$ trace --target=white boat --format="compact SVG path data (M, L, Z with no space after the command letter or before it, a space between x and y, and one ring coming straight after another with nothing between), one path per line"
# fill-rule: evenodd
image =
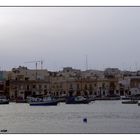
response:
M9 100L5 97L7 96L2 95L4 96L0 96L0 104L9 104Z
M29 106L56 106L58 103L59 102L55 99L51 97L46 97L42 98L30 98L29 104L31 105Z
M139 99L139 97L138 99L139 95L137 96L138 95L132 95L128 96L123 96L121 97L122 103L123 104L137 104Z
M68 97L66 100L66 104L87 104L91 101L89 100L88 99L83 97L84 96L71 96L73 97Z
M132 98L129 96L121 96L120 99L123 100L130 100Z

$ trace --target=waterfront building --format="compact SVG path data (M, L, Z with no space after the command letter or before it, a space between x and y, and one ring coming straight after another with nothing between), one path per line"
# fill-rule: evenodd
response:
M130 77L130 88L140 88L140 76L132 76L134 77Z
M8 72L6 71L0 71L0 95L6 95L8 98L8 93L6 91L6 81L8 74Z
M117 68L106 68L104 72L104 74L106 77L109 76L113 76L117 77L121 75L121 71Z
M26 68L28 67L23 67L19 66L18 68L13 68L12 71L7 72L7 79L5 83L6 83L6 90L5 92L10 95L8 96L13 99L20 97L24 99L28 96L30 95L47 94L45 93L49 92L49 72L46 70L31 70Z
M120 81L119 80L120 87L121 95L130 95L138 93L140 89L140 76L131 76L133 75L125 77L124 78L124 79Z
M3 95L5 91L5 82L4 81L0 81L0 95Z
M11 70L8 74L8 79L11 80L44 80L48 78L49 74L48 70L44 69L46 70L42 69L44 70L39 69L33 70L35 69L31 70L33 69L29 69L26 67L19 66L18 68L13 68L12 71Z
M82 77L86 77L84 78L89 77L97 77L104 78L104 71L94 70L85 70L87 71L82 71Z
M49 85L49 81L39 80L25 80L27 81L23 80L9 80L9 84L8 82L9 88L8 87L9 91L9 95L11 99L22 98L22 99L26 99L27 96L44 95L47 95L48 94L50 90Z
M0 90L2 89L6 95L13 99L20 97L24 99L28 96L33 95L50 95L59 97L73 95L80 95L87 96L91 95L103 97L103 96L124 95L131 94L130 89L133 88L140 88L140 79L137 71L137 76L132 76L132 72L120 71L119 69L115 68L108 68L104 70L106 71L90 70L83 71L76 69L71 68L73 67L66 67L62 69L64 70L53 72L46 69L29 69L26 67L19 66L18 68L14 68L10 71L1 72L0 75L0 80L3 86L1 86Z

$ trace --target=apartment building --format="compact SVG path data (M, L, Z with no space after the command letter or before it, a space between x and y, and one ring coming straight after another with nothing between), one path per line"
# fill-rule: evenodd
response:
M10 71L5 72L0 74L1 79L3 79L4 91L6 95L9 95L9 97L15 99L13 98L22 97L24 100L27 96L32 95L50 95L50 94L54 96L67 96L71 94L76 95L91 95L102 96L115 95L113 94L120 95L124 95L129 93L129 89L135 87L140 87L140 81L137 75L135 79L134 76L125 76L123 75L125 74L118 69L114 68L109 68L104 71L93 70L89 70L83 71L69 67L65 67L63 70L55 72L49 71L45 69L41 70L41 69L34 70L36 69L29 69L26 67L19 66L18 68L14 68Z

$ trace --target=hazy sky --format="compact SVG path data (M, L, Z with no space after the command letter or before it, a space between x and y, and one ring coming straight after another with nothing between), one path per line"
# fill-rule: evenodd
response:
M0 67L7 70L20 65L24 65L30 68L35 68L35 63L26 64L23 62L29 61L40 60L44 60L44 68L47 68L49 70L55 70L62 69L62 67L69 66L80 69L84 70L86 67L86 54L88 59L88 69L103 69L107 67L117 67L123 70L124 69L132 70L140 68L140 7L130 7L115 7L117 8L109 7L68 7L57 7L29 8L22 7L13 8L15 7L8 8L0 7Z

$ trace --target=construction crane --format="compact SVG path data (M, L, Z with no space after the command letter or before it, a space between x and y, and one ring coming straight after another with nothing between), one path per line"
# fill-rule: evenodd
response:
M39 60L37 61L33 61L23 62L26 63L35 63L36 71L38 67L38 63L42 64L41 65L41 71L43 68L43 60Z
M41 71L43 68L43 60L39 60L37 61L33 61L23 62L26 63L35 63L36 73L36 81L37 79L37 75L38 63L42 64L41 65Z

